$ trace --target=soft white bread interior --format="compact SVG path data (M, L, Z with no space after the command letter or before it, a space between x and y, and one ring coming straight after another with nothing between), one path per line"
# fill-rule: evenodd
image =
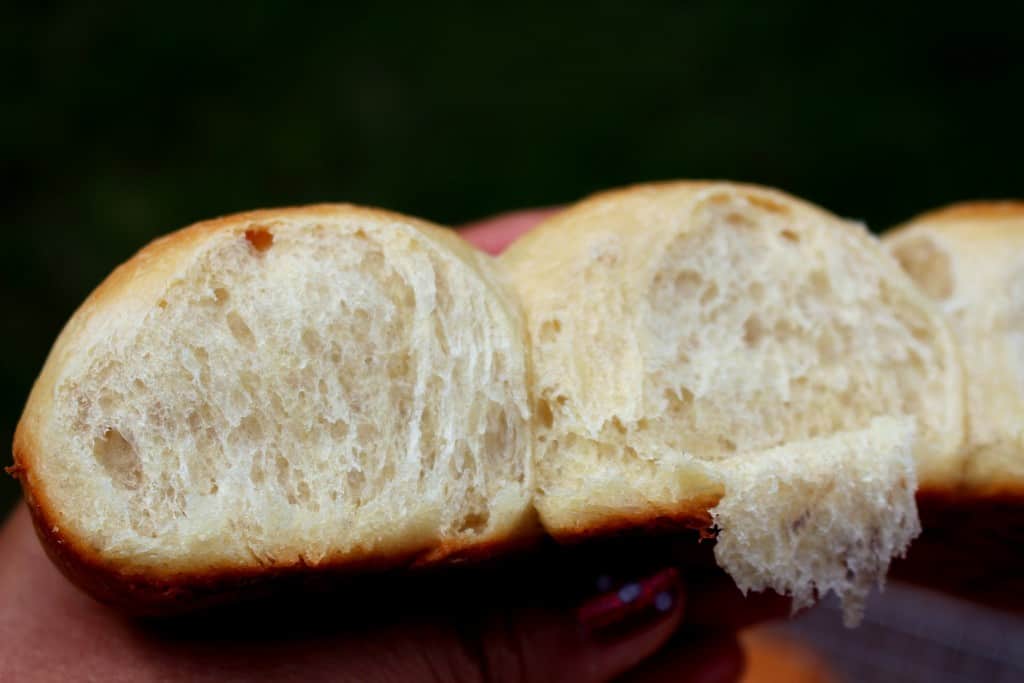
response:
M884 235L885 242L906 271L940 307L960 345L966 376L967 437L965 443L964 488L974 493L989 494L1024 491L1024 347L1024 202L970 202L927 213Z
M524 337L518 306L487 258L447 230L399 215L347 206L319 206L242 214L194 226L153 243L112 274L75 314L58 340L31 395L15 441L16 460L29 497L62 540L122 572L161 576L215 574L222 570L378 562L501 542L531 528L530 442Z
M900 472L904 438L861 435L855 445L878 452L857 453L843 441L826 447L866 461L836 471L848 476L823 477L815 467L840 460L811 458L820 445L785 447L842 432L878 429L874 417L907 416L917 423L913 451L922 483L942 481L959 470L963 422L960 368L950 332L930 303L867 230L784 194L757 187L720 183L671 183L607 192L569 208L521 239L501 257L522 298L531 345L536 446L537 507L545 527L556 536L574 536L639 520L699 518L725 494L730 501L723 510L731 528L725 558L739 557L736 546L760 538L766 549L746 551L749 563L729 562L740 585L761 585L763 576L773 575L773 585L802 593L808 585L848 591L834 577L835 566L801 567L769 559L787 548L763 532L767 526L787 523L772 487L734 478L766 457L774 476L804 498L813 494L834 501L861 500L871 466L885 455ZM852 569L851 588L878 577L859 568L878 568L909 541L916 524L915 506L902 493L910 480L879 475L877 495L893 503L893 543L858 545L866 530L876 529L883 513L877 505L853 510L842 528L808 523L823 551Z
M606 193L569 208L520 240L497 262L474 250L453 234L415 219L345 205L247 213L199 224L151 244L107 279L67 323L32 392L15 438L16 469L51 551L69 566L84 560L105 577L97 593L131 602L146 581L158 602L167 588L231 574L256 575L280 569L428 561L468 549L489 549L535 531L535 507L546 529L558 539L601 534L613 528L669 523L719 528L718 559L743 588L774 588L804 601L829 590L840 594L854 620L868 588L917 532L913 459L925 485L961 471L963 416L960 369L951 333L931 302L866 230L777 191L725 183L675 183Z
M743 591L771 589L793 596L793 610L811 605L817 596L832 592L842 600L846 624L857 624L862 614L865 599L875 583L881 584L893 556L902 555L908 544L921 531L914 499L916 479L913 455L914 419L906 418L875 418L869 427L735 456L722 470L728 493L712 513L719 532L715 547L716 561L732 576Z

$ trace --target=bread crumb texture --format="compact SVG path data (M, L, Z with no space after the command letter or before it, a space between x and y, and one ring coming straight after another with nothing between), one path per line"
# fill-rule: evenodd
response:
M445 233L385 214L341 208L318 213L286 212L227 222L178 239L195 239L187 255L142 255L169 269L165 277L131 286L85 306L71 326L79 334L57 355L50 398L42 456L33 460L51 500L59 502L59 523L84 535L93 550L138 568L173 570L210 566L316 564L347 554L408 550L455 541L470 543L507 533L529 510L530 475L524 350L518 313L484 259Z
M619 190L595 196L548 220L501 256L523 299L532 346L536 431L537 506L545 526L556 536L576 534L579 526L599 526L625 509L635 516L668 514L712 493L723 498L717 514L723 529L721 561L741 584L791 591L801 605L819 592L835 591L847 602L850 621L855 620L866 587L882 577L891 555L902 550L916 526L911 455L923 480L940 481L958 470L963 427L961 371L950 332L933 306L865 228L776 191L725 183L669 183ZM904 417L916 425L915 436L882 438L876 418ZM790 527L804 512L809 505L799 535Z
M1020 417L1024 412L1024 202L990 202L963 203L925 214L886 234L884 240L903 268L940 308L958 341L966 374L967 437L964 446L963 490L974 495L1018 494L1024 487L1024 425Z
M849 623L857 620L866 593L917 532L914 462L921 482L942 481L962 469L963 405L961 371L951 334L937 309L866 230L777 191L725 183L669 183L600 194L554 216L493 261L446 230L394 214L339 205L259 212L199 224L154 243L111 275L73 317L59 339L30 398L14 444L26 489L76 548L120 572L179 580L239 568L310 566L414 556L499 543L533 530L534 513L556 539L660 519L706 524L710 507L719 528L718 559L744 589L772 588L793 594L798 607L829 591L843 598Z
M903 555L911 540L921 532L914 496L916 481L912 450L914 422L910 419L876 418L867 429L812 439L735 458L724 471L727 493L712 513L718 532L714 555L743 591L771 589L792 596L794 611L810 605L830 591L841 599L847 626L859 624L866 598L874 584L882 586L892 557Z

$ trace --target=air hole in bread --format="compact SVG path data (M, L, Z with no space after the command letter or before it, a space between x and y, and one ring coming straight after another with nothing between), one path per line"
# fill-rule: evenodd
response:
M282 490L286 490L289 488L290 480L290 465L287 459L279 454L274 457L275 459L276 481Z
M703 305L708 305L719 297L719 288L714 282L710 282L701 295L700 302Z
M272 232L266 228L260 227L254 227L246 230L244 234L246 239L253 248L258 252L265 252L270 249L273 243L274 239Z
M750 217L743 213L739 212L729 212L722 215L723 220L728 224L734 227L745 228L752 228L754 224Z
M561 323L558 319L550 319L541 324L539 335L540 339L543 343L550 343L554 342L557 336L561 331L562 328Z
M748 195L746 198L747 203L756 208L769 213L781 215L789 215L790 211L787 206L768 197L761 195Z
M349 428L348 423L342 420L330 421L329 429L332 438L341 441L345 440L349 432Z
M619 417L614 417L611 421L612 426L620 435L625 435L627 431L626 428Z
M695 271L685 270L677 273L674 279L675 295L680 298L692 298L699 289L703 281L701 275Z
M109 415L113 410L121 401L121 395L105 390L99 394L97 402L102 412Z
M663 395L666 402L666 412L671 415L678 415L686 413L692 409L693 399L693 393L687 387L683 386L675 390L669 388L664 390ZM647 429L648 421L645 419L639 421L637 425L639 430Z
M547 429L551 428L553 424L554 418L550 403L546 400L541 400L537 402L536 409L536 414L541 424Z
M252 415L247 415L241 422L238 429L246 438L255 443L260 441L263 437L263 431L261 427L259 419Z
M311 507L318 507L312 497L311 490L308 484L304 479L298 483L297 490L297 496L300 501L304 503L311 504Z
M94 457L115 485L123 489L137 489L142 482L142 468L141 461L134 447L117 429L110 428L104 431L103 436L94 440L92 449Z
M261 485L265 479L265 472L262 466L262 461L261 454L257 453L254 458L249 470L249 478L252 483L256 485Z
M831 284L826 273L821 270L815 270L810 275L809 280L812 288L818 295L827 295L831 293Z
M489 520L489 515L485 508L483 510L471 512L465 516L457 527L457 531L461 533L471 532L474 533L479 533L485 529Z
M358 441L361 443L371 443L378 438L378 432L374 425L365 422L360 424L357 428Z
M954 291L954 278L949 254L928 236L915 236L899 242L893 247L893 253L903 268L910 276L931 298L941 301L948 299Z
M784 229L779 233L782 238L787 241L794 243L799 243L800 239L797 233L792 230L788 229Z
M409 376L411 368L411 357L408 351L403 353L396 353L389 358L386 366L387 370L388 378L397 382ZM405 392L400 390L401 388L396 384L391 386L396 394L401 394L394 397L394 401L396 402L405 400Z
M357 508L363 505L367 479L364 473L360 470L350 468L345 477L346 490L343 498Z
M506 451L510 441L509 426L502 413L500 404L491 401L488 406L487 415L487 427L483 441L483 456L489 460L497 458ZM500 466L500 462L495 462L496 466Z
M256 344L255 338L251 330L242 317L235 312L230 312L227 316L226 320L230 331L233 336L242 346L248 350L254 349Z
M746 346L751 347L757 346L765 334L765 329L759 317L755 314L745 320L744 327L743 340Z
M840 345L836 335L828 330L823 330L816 342L816 349L822 362L834 362L839 356ZM802 381L801 387L806 385L806 378L797 378Z
M227 290L223 287L219 287L214 289L214 298L217 303L222 303L226 302L229 298L229 294Z
M671 309L678 301L696 299L704 283L702 276L694 270L684 270L673 272L668 269L660 269L654 276L651 289L651 306L656 309Z
M450 352L450 348L448 339L448 335L445 328L445 324L441 316L435 316L433 322L434 331L441 353L446 355Z

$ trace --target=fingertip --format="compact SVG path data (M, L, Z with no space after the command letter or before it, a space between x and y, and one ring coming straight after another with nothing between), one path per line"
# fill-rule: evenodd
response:
M606 680L620 675L636 667L662 648L671 638L682 622L686 606L686 593L677 571L671 568L662 570L638 581L625 583L584 603L577 614L584 645L581 655L592 680Z
M587 588L598 592L571 611L561 609L522 614L513 631L518 635L509 639L507 631L488 629L487 648L490 670L521 671L523 679L587 683L611 680L635 668L662 648L681 625L686 607L684 588L677 571L670 567L641 578L622 581L612 579L593 582ZM517 653L516 658L507 654L511 650ZM508 647L510 640L517 646Z
M460 235L478 248L492 255L497 255L522 234L528 231L548 217L558 211L558 207L547 207L510 212L467 224L458 230Z

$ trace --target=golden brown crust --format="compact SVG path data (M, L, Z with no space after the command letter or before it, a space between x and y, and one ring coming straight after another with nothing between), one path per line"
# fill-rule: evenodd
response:
M353 553L314 565L298 563L242 567L230 566L169 574L132 570L103 558L80 540L60 529L44 494L32 484L31 469L16 463L10 470L20 481L37 535L48 557L72 583L99 601L130 614L141 616L167 616L201 610L225 604L254 600L292 590L302 591L306 588L377 573L430 570L458 564L477 564L534 546L542 539L539 527L519 534L485 542L468 542L445 541L433 547L401 554ZM20 449L15 448L15 461L21 463Z
M959 203L932 210L916 216L884 233L883 241L893 244L902 239L910 236L923 228L946 239L953 240L954 247L958 242L964 246L979 242L988 243L990 247L1006 248L1018 245L1024 240L1024 232L1020 228L1020 222L1024 217L1024 200L1006 200L984 201L980 200Z
M598 523L581 528L561 529L553 536L558 542L567 544L580 543L594 539L605 539L625 534L653 536L672 535L682 531L698 531L702 537L712 537L713 521L709 511L718 503L720 495L699 500L688 501L674 510L652 514L648 511L631 512L621 511L613 515L607 515Z
M450 544L424 552L390 557L349 557L346 561L311 566L302 564L244 569L231 568L161 577L123 571L103 560L55 527L41 502L26 485L25 492L36 530L46 553L71 582L100 601L131 614L157 616L177 614L340 582L367 574L435 569L458 563L481 563L534 547L543 541L539 534L482 545L460 547ZM1024 488L994 496L979 496L969 493L935 489L919 492L918 501L925 533L912 544L908 557L893 564L893 576L1002 608L1024 611L1024 559L1017 550L1024 541ZM604 523L558 536L558 543L572 545L609 541L620 537L662 539L669 543L682 536L691 542L695 539L686 532L696 531L705 539L712 535L709 507L688 506L673 513L654 516L624 514L607 518Z
M433 549L399 555L349 554L343 560L311 565L302 563L247 567L226 567L199 572L184 572L168 576L125 570L115 563L105 560L78 540L63 533L48 514L45 507L25 486L26 500L37 535L47 555L71 582L100 602L137 616L168 616L206 609L225 604L255 600L289 591L302 591L311 587L379 573L431 570L457 564L480 564L499 556L528 549L540 540L540 534L510 537L485 543L469 544L445 543Z
M921 214L910 221L910 223L947 221L986 220L1011 218L1024 216L1024 201L1016 200L977 200L957 203Z
M36 532L47 555L71 582L100 602L136 616L171 616L239 602L258 600L291 592L302 593L314 588L370 575L389 572L399 575L447 567L458 564L484 564L494 559L529 550L544 542L538 524L534 532L481 544L460 544L448 542L427 550L398 555L347 555L343 561L326 562L314 566L301 563L242 568L226 567L198 572L183 572L167 576L129 570L105 559L56 525L45 496L33 485L31 469L16 464ZM689 504L669 513L652 517L644 514L623 514L606 518L602 524L560 535L556 540L561 544L574 545L615 540L619 538L673 539L697 530L701 537L711 537L712 522L708 510L718 502L710 498L703 502ZM22 462L21 449L15 448L15 460Z
M254 567L250 569L226 568L201 573L191 572L168 576L155 576L142 572L126 570L115 563L104 559L78 539L64 532L56 522L44 494L32 484L31 469L22 466L22 487L37 535L47 555L71 582L101 602L135 615L169 615L264 595L276 579L305 572L312 568L303 565ZM353 557L343 566L324 566L318 569L340 573L342 569L351 572L376 570L411 562L413 558L391 558ZM22 457L17 445L14 451L16 462Z

